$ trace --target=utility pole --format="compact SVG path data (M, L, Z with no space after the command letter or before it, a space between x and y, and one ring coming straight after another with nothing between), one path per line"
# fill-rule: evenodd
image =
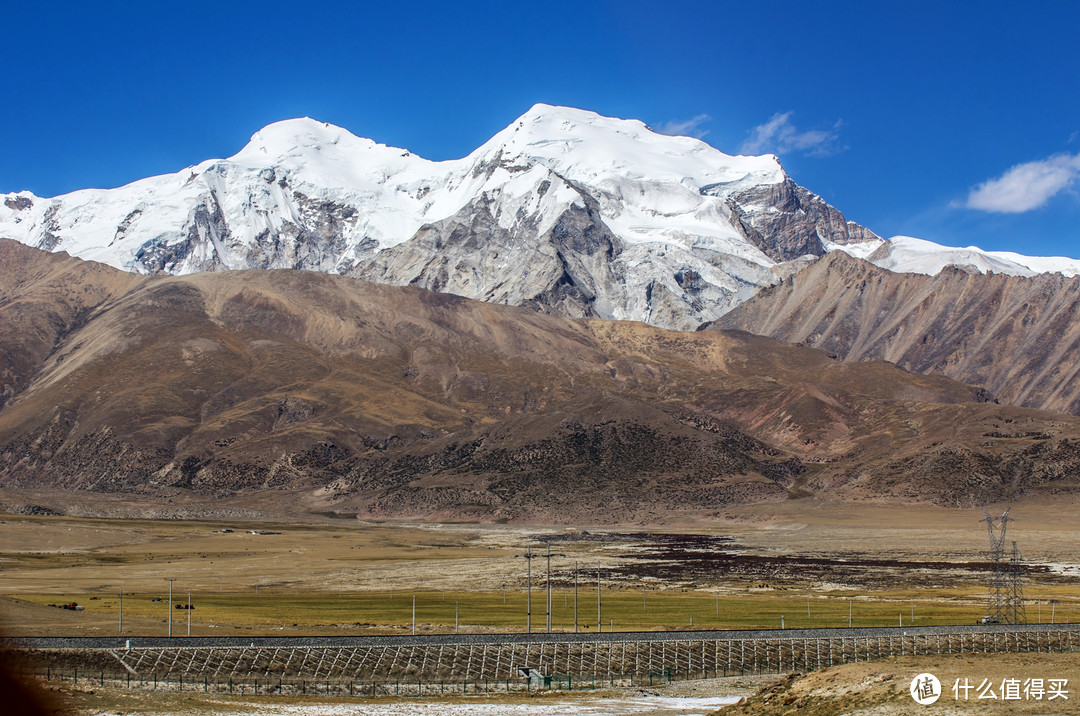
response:
M550 634L552 630L552 604L551 581L551 560L552 556L563 557L567 556L563 554L554 554L551 552L550 543L546 543L547 573L547 578L546 582L547 592L546 632Z
M412 635L416 635L416 598L413 594L412 601Z
M190 637L191 635L191 594L189 590L188 594L187 607L187 636Z
M574 632L578 634L578 563L575 561L574 574Z
M602 630L601 594L601 571L599 563L597 569L597 606L598 610L597 625L597 631L599 634Z
M526 634L531 633L531 560L541 555L533 555L531 551L531 546L529 546L525 555L516 555L517 558L523 558L527 560L528 569L527 572L527 607Z
M121 589L119 595L119 628L118 633L122 635L123 629L123 617L122 613L123 605L123 589Z
M169 590L168 611L169 615L168 620L168 636L172 637L172 619L173 603L172 605L173 597L173 585L174 579L170 579L166 580L169 582Z
M852 626L852 601L849 597L849 628L853 627Z

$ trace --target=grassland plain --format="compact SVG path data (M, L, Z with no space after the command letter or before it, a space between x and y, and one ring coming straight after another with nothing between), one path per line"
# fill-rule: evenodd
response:
M804 504L802 510L767 518L748 507L722 525L661 531L458 525L345 523L340 520L302 525L111 520L11 515L3 517L0 583L3 629L13 635L165 634L171 616L173 635L200 635L308 633L335 634L409 633L415 597L417 632L504 631L545 630L547 617L547 564L542 555L551 544L551 618L553 631L573 631L576 565L578 630L597 630L597 571L600 577L602 629L620 631L697 628L751 628L848 626L913 625L972 623L985 613L986 535L974 511L931 508L904 515L888 508ZM1012 531L1031 563L1025 584L1030 622L1080 619L1080 546L1073 525L1047 504L1018 508ZM531 550L531 620L527 616L529 563L526 553ZM79 612L47 606L72 602L85 607ZM189 594L195 609L185 610Z
M111 635L120 631L120 592L123 596L123 634L165 635L171 614L173 635L199 635L410 633L415 595L418 633L525 630L529 562L520 555L552 551L552 624L555 631L573 631L574 565L578 570L578 629L596 630L596 571L600 568L603 629L627 630L702 627L807 627L859 625L970 623L985 613L986 534L981 511L924 507L908 509L799 500L787 504L733 509L720 522L661 529L386 523L313 518L307 523L157 521L14 515L0 515L0 629L11 635ZM1024 654L906 659L846 665L792 679L733 683L721 679L641 694L633 691L507 700L423 701L423 713L562 713L688 713L679 698L747 697L738 713L915 714L906 688L913 674L930 670L949 688L953 678L1067 677L1077 684L1074 655ZM1075 621L1080 613L1080 541L1070 511L1049 500L1018 505L1010 530L1033 567L1025 581L1029 621ZM180 694L149 694L65 686L57 694L75 713L287 713L294 716L368 713L411 713L406 702L289 701ZM1058 702L945 704L956 713L1068 713L1076 698L1062 709ZM546 558L532 559L532 629L546 628ZM86 608L78 612L47 606L73 601ZM195 610L175 609L190 593ZM691 711L700 714L707 701L694 701ZM173 609L168 608L169 579L173 580Z

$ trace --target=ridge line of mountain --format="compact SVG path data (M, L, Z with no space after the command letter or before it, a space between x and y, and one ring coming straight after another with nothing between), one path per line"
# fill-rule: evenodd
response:
M6 495L67 494L80 505L118 498L148 513L214 503L278 514L336 511L357 516L563 523L660 523L715 518L735 504L806 499L982 504L1003 499L1076 494L1080 452L1080 418L988 402L986 391L938 376L917 376L884 362L846 363L822 352L740 332L673 332L633 322L570 319L407 287L394 287L316 272L256 270L142 278L89 262L0 240L0 355L11 356L0 372L0 487Z

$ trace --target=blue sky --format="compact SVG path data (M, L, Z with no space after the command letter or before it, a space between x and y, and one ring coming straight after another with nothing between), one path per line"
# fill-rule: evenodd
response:
M194 1L180 3L15 3L5 7L0 125L0 192L27 189L45 197L85 187L109 187L237 152L257 129L279 119L308 115L434 160L464 156L537 102L574 106L700 137L725 152L777 153L793 178L883 237L904 233L948 244L1080 258L1080 57L1075 49L1080 3L927 2L877 3L616 2L460 3L265 2L249 5Z

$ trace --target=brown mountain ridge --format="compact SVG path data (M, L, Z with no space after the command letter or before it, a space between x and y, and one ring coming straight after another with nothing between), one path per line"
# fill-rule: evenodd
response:
M848 361L885 360L916 373L939 374L985 388L1005 403L1080 415L1080 277L1066 278L1057 273L1023 277L972 272L949 266L934 276L892 273L837 250L777 285L764 290L711 325L718 329L737 329L822 349Z
M1040 494L1075 493L1080 462L1080 418L994 404L986 391L937 376L913 375L885 362L845 363L814 350L740 332L672 332L636 323L568 319L416 289L371 284L339 276L291 270L208 273L176 277L142 277L0 240L0 396L0 486L7 502L45 490L78 500L97 494L123 495L135 504L199 503L212 515L216 504L249 502L271 512L331 511L360 516L566 523L663 522L712 517L730 505L811 497L975 503Z

